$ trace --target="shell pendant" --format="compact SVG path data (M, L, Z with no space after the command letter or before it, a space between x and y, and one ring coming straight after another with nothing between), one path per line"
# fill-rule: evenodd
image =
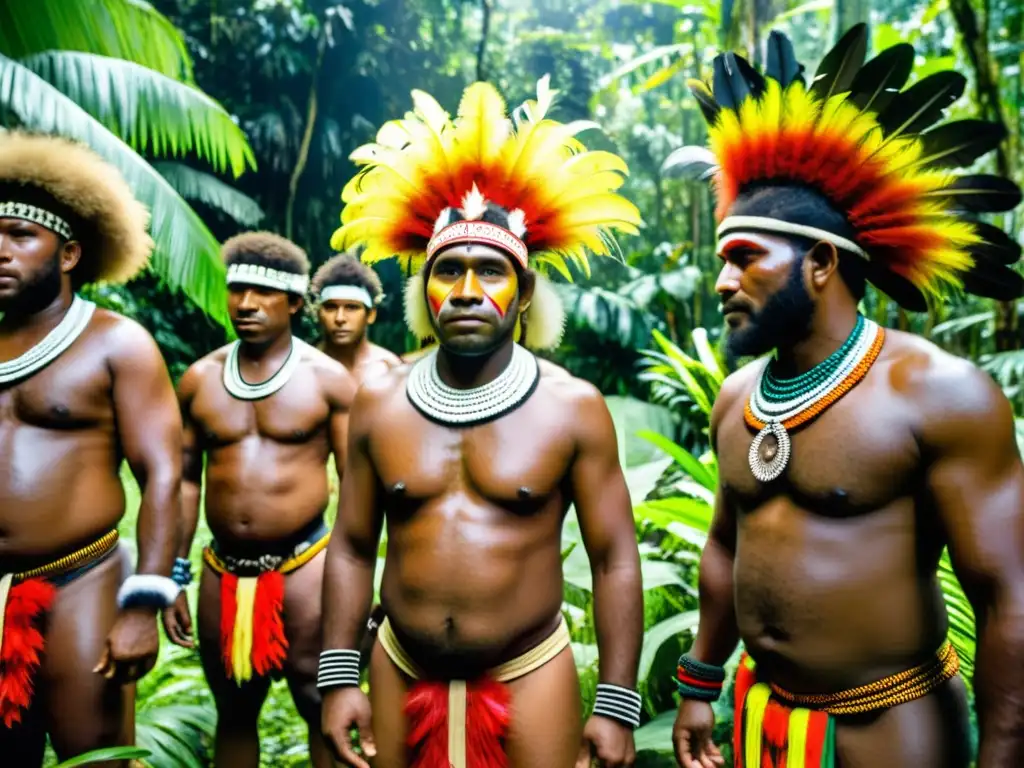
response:
M785 428L778 422L768 422L756 435L749 449L748 460L753 475L761 482L767 483L773 481L781 475L787 466L791 453L791 444L789 436Z

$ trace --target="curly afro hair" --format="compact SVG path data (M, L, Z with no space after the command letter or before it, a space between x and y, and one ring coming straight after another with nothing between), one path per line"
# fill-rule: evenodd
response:
M379 304L383 294L381 281L375 271L369 265L362 264L353 252L347 252L336 255L324 263L316 272L311 283L311 291L314 297L318 299L321 292L325 287L333 285L351 285L364 288L369 294L375 305Z
M222 256L226 265L238 264L252 264L294 274L308 275L310 268L310 262L304 250L285 238L273 233L264 231L256 231L239 234L227 240L222 247Z

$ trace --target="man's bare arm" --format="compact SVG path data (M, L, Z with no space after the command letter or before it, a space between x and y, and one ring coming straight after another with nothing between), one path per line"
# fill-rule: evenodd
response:
M331 370L325 377L325 387L330 408L330 416L328 437L331 450L334 457L339 482L343 477L347 447L350 414L357 388L356 380L342 365L334 363L338 370Z
M580 402L576 422L580 427L576 455L571 472L572 493L585 547L590 560L593 577L594 608L599 655L599 681L631 689L635 688L643 633L643 598L638 547L629 493L619 461L615 428L604 400L596 390L587 386L587 390Z
M921 443L926 455L932 459L928 472L928 487L947 535L952 564L976 614L977 658L974 681L980 729L979 768L1007 768L1024 765L1024 620L1024 470L1016 443L1012 408L989 376L965 364L956 364L956 376L941 375L941 383L929 385L934 393L923 416Z
M361 388L353 403L348 426L348 443L339 496L338 511L326 557L323 598L323 645L325 649L359 649L371 605L377 553L383 522L383 511L378 504L378 479L368 451L369 429L379 384Z
M189 368L179 382L177 390L178 401L183 424L182 443L182 471L180 528L178 556L187 560L198 524L203 470L203 447L200 441L201 432L197 430L191 414L192 402L200 381L200 374L197 368L201 363Z
M178 537L179 500L181 477L181 421L170 376L157 345L144 329L132 321L123 318L118 321L109 362L113 376L113 401L120 445L142 492L142 498L137 523L138 573L170 576Z

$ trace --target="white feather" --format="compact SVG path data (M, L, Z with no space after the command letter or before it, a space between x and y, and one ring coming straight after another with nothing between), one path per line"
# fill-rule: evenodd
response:
M487 201L474 183L471 190L465 195L462 201L462 213L466 221L478 220L482 218L486 212L487 208Z
M442 211L435 222L433 234L437 234L442 229L450 223L453 209L449 207L445 207Z
M526 231L525 216L525 212L520 209L515 209L509 213L508 220L508 227L511 232L518 237L522 238Z

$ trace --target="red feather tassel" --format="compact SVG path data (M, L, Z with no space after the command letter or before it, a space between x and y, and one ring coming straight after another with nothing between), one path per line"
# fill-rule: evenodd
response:
M506 686L489 678L467 683L466 748L467 768L507 768L508 762L505 747L511 716L510 697ZM407 744L412 755L410 768L449 768L448 741L448 705L449 687L446 682L418 681L412 685L406 700L405 712L409 728Z
M233 645L233 631L237 607L236 599L237 577L228 573L222 573L221 578L221 614L220 625L222 658L228 678L233 677L232 651Z
M56 586L42 579L29 579L11 587L5 608L2 647L0 651L0 718L7 729L21 721L23 711L31 704L34 687L34 676L40 664L45 639L38 621L51 607L57 592Z
M257 582L253 616L253 632L252 663L253 671L261 676L282 668L287 655L288 643L285 636L283 617L284 585L284 576L280 572L270 571L260 575Z

